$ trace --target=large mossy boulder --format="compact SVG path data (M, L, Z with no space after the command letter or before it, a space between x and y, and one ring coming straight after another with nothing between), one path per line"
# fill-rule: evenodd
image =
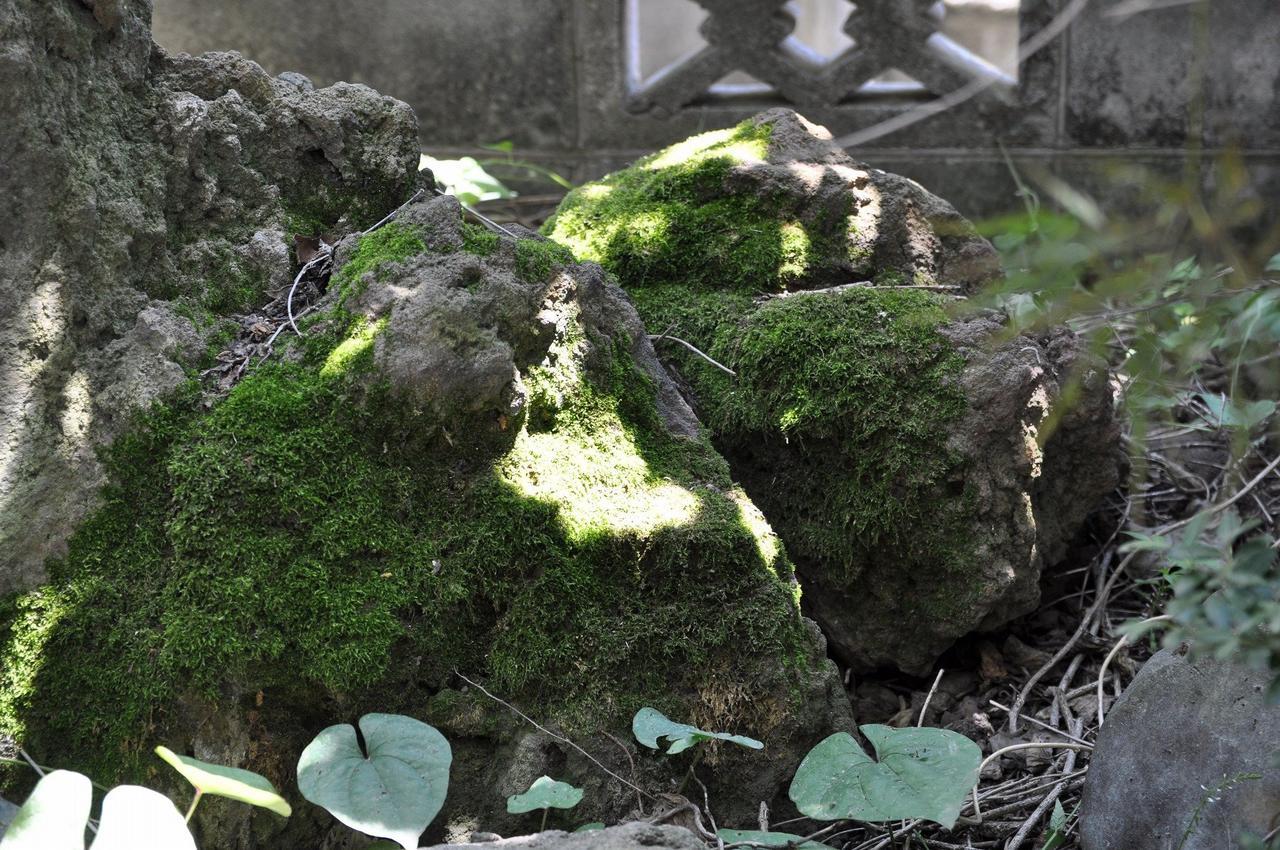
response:
M407 197L416 180L417 124L409 106L361 86L342 84L316 91L300 77L274 78L234 53L169 57L152 43L148 0L7 0L0 4L0 200L0 468L0 594L43 581L45 559L65 553L66 538L92 508L104 479L95 449L119 433L132 409L176 388L224 327L224 316L260 305L292 279L289 236L375 222Z
M787 110L774 110L729 129L696 136L569 194L544 232L618 277L740 482L779 532L797 565L806 604L843 660L860 669L888 665L923 673L955 639L976 629L991 629L1035 607L1041 569L1058 558L1088 512L1117 483L1116 430L1106 367L1083 355L1069 331L1002 339L1004 317L992 312L961 316L952 305L1000 274L996 253L951 206L912 182L859 164L832 143L828 133ZM685 349L690 343L717 363Z
M224 801L202 805L197 821L205 847L320 847L334 821L297 797L293 767L302 748L320 728L374 711L405 713L435 723L454 744L453 780L441 823L506 829L501 801L544 772L589 789L580 815L617 819L636 801L630 790L465 684L465 676L576 738L619 773L629 774L629 754L604 736L628 737L630 715L646 704L707 728L738 731L765 740L766 752L721 753L712 774L750 779L719 783L718 809L745 819L782 788L809 745L850 721L843 690L814 627L800 615L790 563L764 518L743 493L661 368L630 302L596 265L575 265L564 249L535 236L514 241L463 224L455 200L444 198L406 208L395 223L341 243L325 309L300 323L304 336L212 404L190 385L140 417L104 454L110 485L43 586L8 600L0 629L0 728L48 763L84 770L100 781L166 781L149 749L156 744L264 773L296 801L289 822ZM639 756L638 780L655 787L687 764Z

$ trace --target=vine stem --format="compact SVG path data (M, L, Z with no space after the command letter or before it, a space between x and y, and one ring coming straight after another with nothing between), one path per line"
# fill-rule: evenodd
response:
M185 819L188 824L191 820L198 804L201 799L203 794L202 790L197 789L186 815Z

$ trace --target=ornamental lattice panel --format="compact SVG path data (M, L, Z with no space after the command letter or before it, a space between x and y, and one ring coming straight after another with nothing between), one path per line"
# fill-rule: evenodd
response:
M979 78L991 78L1001 84L995 90L1012 88L1016 82L994 65L938 31L946 11L943 3L932 0L862 0L850 6L842 29L855 43L833 59L824 58L793 37L797 21L785 0L695 0L708 13L699 30L707 45L697 52L666 67L645 81L633 80L627 103L629 111L667 114L714 94L718 82L735 71L745 72L770 87L776 95L800 107L839 105L875 90L875 79L894 69L916 80L918 90L940 96ZM639 49L637 34L631 33L632 50ZM627 0L634 5L646 0Z

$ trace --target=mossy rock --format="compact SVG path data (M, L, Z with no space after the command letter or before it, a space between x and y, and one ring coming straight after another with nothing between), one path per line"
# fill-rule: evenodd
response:
M779 532L796 562L806 604L843 660L861 669L890 665L922 674L955 639L977 628L993 628L1035 606L1041 568L1058 556L1087 513L1116 482L1116 439L1105 368L1081 354L1069 332L996 343L1003 327L997 314L953 319L954 296L973 292L999 273L995 252L950 205L908 180L857 164L831 142L830 134L788 110L773 110L731 128L696 136L571 193L545 228L545 233L618 276L653 335L686 341L718 362L710 364L673 339L656 342L740 482ZM1081 396L1080 413L1063 418L1056 404L1068 393ZM1037 439L1056 421L1055 437L1042 446ZM1093 444L1081 458L1070 455L1080 444Z
M458 672L583 742L624 776L628 757L602 734L626 735L631 714L646 704L709 728L736 730L766 740L770 754L750 762L751 781L726 787L718 808L746 815L779 791L808 747L850 718L842 689L814 628L800 615L791 565L781 545L668 382L628 301L597 267L573 264L564 250L536 236L491 242L463 227L455 201L445 198L408 208L395 224L341 245L328 310L301 323L306 337L278 360L258 368L208 409L194 386L147 413L104 456L111 484L44 586L8 599L0 616L0 732L15 737L44 762L87 772L99 781L165 782L153 745L263 772L294 800L296 814L286 822L214 804L196 816L205 846L319 847L332 822L296 797L293 766L301 749L319 729L374 711L406 713L436 723L456 744L454 779L441 823L469 817L501 829L503 796L523 789L498 754L516 752L530 729L465 685ZM553 745L536 749L544 773L575 765L574 782L590 791L582 815L617 820L635 801L627 789ZM642 757L641 776L667 776L685 766ZM744 771L746 755L723 754L722 771Z

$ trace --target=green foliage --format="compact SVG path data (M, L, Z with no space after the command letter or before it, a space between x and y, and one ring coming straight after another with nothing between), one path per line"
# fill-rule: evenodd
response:
M204 794L224 797L267 809L286 818L293 812L289 804L266 778L247 770L208 763L188 756L179 755L163 745L155 748L156 754L189 781L196 791L197 801ZM196 807L193 801L192 810Z
M49 773L39 781L0 840L0 850L85 850L85 825L89 817L92 803L92 786L89 778L71 771L57 770Z
M1049 828L1041 850L1056 850L1065 845L1067 838L1068 815L1059 800L1055 800L1049 819Z
M419 169L430 168L434 177L445 189L448 193L454 195L464 204L472 206L484 201L515 197L516 193L507 187L499 180L488 173L482 164L472 157L464 157L453 160L441 160L425 155L421 156Z
M763 743L749 737L718 732L708 732L687 724L679 723L670 720L657 710L650 707L644 707L635 714L632 723L633 734L640 743L652 749L659 749L659 739L666 739L670 744L666 752L670 755L675 755L699 743L714 740L728 741L751 749L763 749Z
M86 830L92 803L92 788L89 778L71 771L59 770L42 777L0 842L2 850L84 850ZM195 850L195 843L182 816L166 797L147 788L125 785L111 789L103 799L100 821L90 850Z
M521 794L509 796L506 803L507 813L520 814L540 809L572 809L580 803L583 797L583 790L564 782L558 781L544 775L535 780L527 791Z
M816 841L805 841L803 837L787 833L770 831L721 829L716 833L726 844L743 843L781 848L798 848L798 850L830 850L829 846Z
M1174 595L1165 609L1183 638L1191 640L1198 650L1222 658L1232 657L1256 669L1280 671L1280 642L1275 638L1280 629L1280 555L1270 534L1258 533L1254 523L1244 524L1235 511L1225 511L1215 525L1209 512L1199 513L1178 536L1132 533L1133 541L1125 548L1161 552L1167 565L1166 576ZM1267 696L1271 703L1280 703L1280 675L1273 680Z
M1028 212L983 225L1004 254L1009 277L973 306L1004 305L1015 318L1009 333L1066 323L1083 334L1091 350L1108 359L1117 373L1129 424L1133 480L1129 523L1141 545L1164 555L1174 627L1165 634L1168 646L1191 639L1193 650L1232 655L1273 675L1272 697L1280 700L1280 568L1259 525L1239 519L1255 510L1249 498L1225 505L1268 458L1255 449L1276 434L1276 400L1280 395L1276 353L1280 348L1280 307L1275 238L1255 238L1244 247L1234 234L1256 230L1260 204L1239 158L1227 154L1215 166L1215 194L1206 197L1198 184L1200 163L1192 156L1186 182L1172 182L1139 170L1127 175L1156 209L1150 215L1128 218L1106 215L1078 191L1050 181L1046 184L1065 212L1047 212L1028 189ZM1154 465L1165 466L1180 434L1201 443L1219 443L1231 451L1224 475L1202 491L1217 490L1216 503L1187 504L1199 519L1151 515L1162 507L1144 497L1145 478ZM1198 465L1196 474L1213 479L1212 471Z
M97 835L89 850L196 850L196 845L183 817L167 797L142 786L123 785L112 789L103 799L102 812Z
M348 724L333 725L320 732L301 754L297 769L299 790L306 799L321 806L347 826L372 836L394 840L407 850L414 850L423 831L437 815L446 798L452 757L450 745L434 727L404 715L366 714L358 720L364 748L355 728Z
M875 723L858 727L875 749L876 759L869 757L849 733L835 733L814 747L799 766L788 794L801 813L816 820L852 819L875 822L926 818L950 829L958 818L965 796L977 781L982 754L978 745L958 733L936 728L895 729Z

